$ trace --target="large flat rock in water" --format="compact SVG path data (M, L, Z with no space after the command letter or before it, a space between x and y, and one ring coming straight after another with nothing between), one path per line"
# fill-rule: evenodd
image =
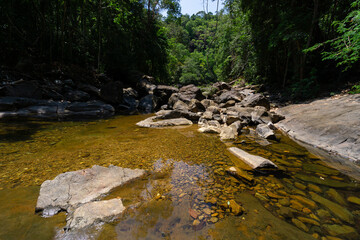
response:
M228 150L237 157L247 164L253 169L257 170L266 169L276 169L277 167L274 163L269 160L262 157L250 154L236 147L232 147L228 149Z
M298 140L314 146L321 149L337 154L356 163L360 163L360 93L354 95L350 95L317 100L307 104L290 105L277 110L277 112L287 117L275 125L290 136Z
M151 117L137 123L136 125L141 127L154 128L168 127L177 126L191 125L193 124L192 121L189 120L185 118L178 118L162 120L156 120L156 117Z
M114 218L123 212L125 208L122 203L122 199L110 199L112 200L98 201L87 203L81 206L74 211L67 219L67 229L79 229L94 225L98 223L111 221Z
M115 166L109 166L108 168L95 165L91 168L87 169L64 173L59 175L52 180L45 181L41 186L39 195L36 206L36 211L43 211L43 215L48 216L55 215L58 211L63 210L70 212L79 206L86 203L96 200L113 189L139 177L143 176L146 172L144 170L123 168Z

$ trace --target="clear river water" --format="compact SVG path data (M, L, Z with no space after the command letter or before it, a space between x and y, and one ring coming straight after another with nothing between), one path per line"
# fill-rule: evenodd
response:
M345 176L348 166L337 165L335 169L328 164L328 159L316 156L282 134L279 141L272 141L268 146L250 130L245 130L237 140L232 142L221 142L217 135L198 133L197 126L158 129L140 128L135 123L149 116L143 115L135 116L117 116L111 119L90 121L62 122L27 121L0 122L0 240L41 239L324 239L332 240L341 239L360 239L360 192L359 175ZM149 170L145 177L114 190L105 199L120 197L127 208L124 214L111 222L77 232L63 232L67 216L63 212L51 218L44 218L34 211L41 184L45 180L54 178L61 173L92 167L94 165L109 166L110 164L128 168L139 168ZM246 151L269 159L279 166L281 173L261 175L253 172L243 163L228 152L227 147L237 146ZM244 182L226 173L226 168L236 166L253 176L255 183ZM243 207L244 213L236 216L229 210L228 203L232 200Z

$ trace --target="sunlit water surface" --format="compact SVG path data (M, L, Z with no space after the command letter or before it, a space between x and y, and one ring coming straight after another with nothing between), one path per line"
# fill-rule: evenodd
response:
M360 198L358 182L326 164L326 160L318 158L294 142L283 136L280 141L267 146L251 132L242 134L236 142L222 143L216 135L197 133L197 126L161 129L139 128L134 124L148 116L119 116L112 119L83 122L0 122L0 217L2 221L0 228L0 239L162 239L311 239L325 237L330 240L336 237L343 239L358 239L360 230L360 205L348 200L348 196ZM148 173L145 177L115 190L104 199L121 197L127 209L123 215L111 223L76 232L64 232L66 213L49 218L44 218L34 213L35 206L41 183L62 173L91 167L96 164L107 167L111 164L122 167L147 169ZM248 152L268 158L277 164L283 172L280 174L254 175L256 183L252 185L228 175L226 169L232 165L248 171L247 166L226 151L229 146L236 146ZM226 206L230 200L234 200L245 208L245 213L235 217ZM313 201L314 194L326 199L342 208L335 210L330 208L320 200ZM335 213L337 210L346 212L345 217Z

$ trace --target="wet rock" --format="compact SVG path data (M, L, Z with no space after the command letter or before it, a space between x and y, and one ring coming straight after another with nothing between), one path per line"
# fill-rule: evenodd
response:
M270 191L267 192L268 197L275 199L280 199L285 197L278 195L277 194Z
M316 214L322 219L329 219L331 218L331 214L327 211L323 209L318 209L320 210L317 210Z
M322 185L334 188L338 188L349 189L349 190L358 188L356 187L358 186L354 183L350 183L342 182L336 180L328 179L321 179L320 177L316 176L304 175L299 173L295 175L296 178L306 182L311 182L320 185Z
M310 193L310 194L313 200L319 203L324 206L335 215L345 222L352 224L354 223L354 218L352 214L345 208L324 198L315 193L311 192Z
M200 221L196 219L196 220L193 221L193 226L195 226L195 227L199 225L200 225L201 222Z
M239 103L244 107L249 107L262 106L266 108L268 110L270 110L270 104L267 98L261 94L252 94L247 96Z
M121 82L117 81L113 82L110 82L104 85L100 90L100 95L103 100L107 102L115 104L119 104L122 102L123 96L123 85Z
M188 106L188 110L195 113L199 112L203 112L205 111L205 107L202 105L200 101L196 99L192 99L189 104Z
M307 232L309 231L309 228L303 223L299 220L294 218L293 217L292 221L295 226L304 231Z
M203 210L203 211L205 214L210 215L212 213L210 208L206 208L204 209Z
M232 153L251 167L251 168L260 170L263 169L276 169L277 167L274 163L269 160L259 156L252 155L240 149L235 147L230 147L232 148L227 149Z
M296 210L301 212L304 208L305 206L303 204L296 200L290 200L290 207Z
M284 199L279 199L279 201L278 201L281 205L285 206L289 206L290 205L290 201L289 198L282 198Z
M166 127L177 126L192 125L192 122L189 120L185 118L176 118L163 120L159 120L155 121L157 119L156 115L155 117L150 117L144 120L137 123L136 125L142 127L153 128Z
M313 219L309 218L302 217L298 217L298 218L301 222L306 223L317 226L320 226L319 222Z
M308 184L309 191L310 190L314 192L320 193L323 191L320 189L321 188L313 184Z
M236 167L229 167L227 170L227 172L238 179L242 180L251 185L253 185L255 182L254 177L251 175L240 169Z
M347 201L354 204L360 205L360 198L353 196L351 196L347 198Z
M198 218L199 214L196 210L192 209L189 209L189 213L191 217L195 219Z
M188 111L189 109L188 110L188 105L182 101L180 100L179 100L174 104L173 109L175 110Z
M232 213L236 216L241 215L244 211L244 210L241 205L239 205L235 200L231 200L229 201L228 202L229 207L231 211L231 213Z
M115 217L121 214L125 209L122 203L121 199L111 199L113 200L98 201L86 203L75 210L67 219L67 224L66 229L70 230L83 228L104 222L109 222Z
M217 221L220 220L216 217L211 217L209 221L213 223L219 222Z
M331 188L326 192L327 194L330 198L338 203L343 206L346 206L347 204L344 198L334 189Z
M255 193L255 197L263 201L269 201L269 199L265 196L257 192Z
M296 212L292 209L288 207L280 207L279 211L278 209L278 214L284 217L285 218L293 218L294 216L294 212Z
M296 188L300 189L301 190L306 190L307 187L304 185L298 182L295 182L294 184Z
M36 208L37 212L50 208L58 207L59 208L67 211L77 207L79 205L93 201L115 188L144 175L146 171L138 169L131 169L112 166L108 167L108 168L95 165L91 168L60 174L52 180L48 180L42 183L40 190L40 194L37 201Z
M311 200L304 197L305 196L295 195L291 195L290 198L294 199L311 208L311 209L315 209L317 206L315 202Z
M359 235L356 230L352 227L344 225L332 225L324 224L323 227L330 235L343 238L346 239L350 239L352 240L359 239Z
M259 124L256 128L256 133L260 136L266 139L272 139L276 140L276 137L274 132L270 128L267 124Z
M185 118L193 122L198 122L200 118L201 117L197 114L192 112L179 110L172 110L164 112L164 114L157 116L156 119L168 119L181 118Z

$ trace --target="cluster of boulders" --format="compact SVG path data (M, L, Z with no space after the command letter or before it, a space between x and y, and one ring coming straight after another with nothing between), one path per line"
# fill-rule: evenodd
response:
M122 102L122 92L123 86L121 82L112 80L104 76L96 76L91 84L80 80L73 80L66 74L59 70L57 71L53 70L38 78L22 74L0 69L0 119L15 118L31 118L54 119L95 118L107 117L114 115L115 111L114 104L118 104Z
M146 173L144 170L123 168L115 166L104 167L95 165L91 168L70 172L63 173L59 175L52 180L48 180L42 183L39 196L37 202L35 212L41 212L44 217L50 217L61 211L67 211L67 224L66 229L70 230L75 229L79 229L91 226L95 224L109 221L120 214L125 210L121 199L117 198L109 200L100 200L104 195L116 188L141 177Z
M200 132L220 134L220 138L223 140L235 139L245 126L256 126L256 132L261 136L267 139L276 139L274 131L275 128L273 124L283 119L284 117L270 110L270 103L264 95L256 92L256 86L238 87L222 82L218 82L213 85L213 95L208 94L206 99L201 90L197 87L193 85L188 85L178 89L173 87L161 86L154 87L152 96L153 110L160 106L160 111L156 112L156 115L136 124L142 127L161 127L185 125L189 125L193 123L198 123Z

